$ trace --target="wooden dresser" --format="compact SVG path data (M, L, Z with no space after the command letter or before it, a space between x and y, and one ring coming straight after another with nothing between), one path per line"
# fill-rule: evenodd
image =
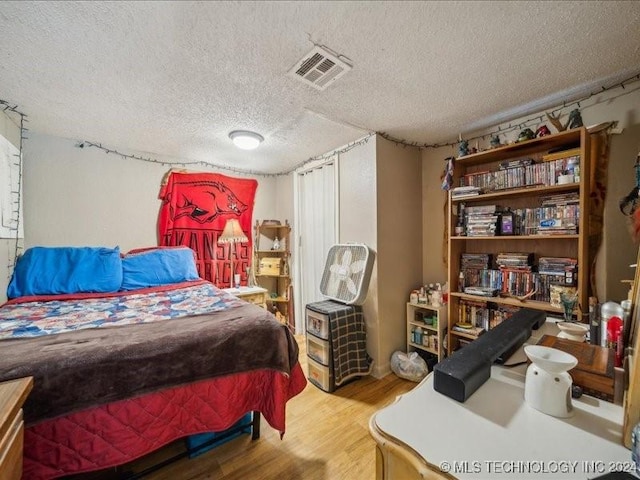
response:
M22 407L33 386L33 377L28 377L0 383L0 480L20 480L22 476L23 456L24 426Z

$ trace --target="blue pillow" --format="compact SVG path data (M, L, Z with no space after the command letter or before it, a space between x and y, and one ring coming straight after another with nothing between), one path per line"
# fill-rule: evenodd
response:
M122 282L122 264L119 248L87 247L33 247L28 249L18 260L11 280L7 290L7 298L35 295L51 295L96 292L101 293L118 291Z
M131 290L149 287L159 286L193 280L198 280L199 276L195 264L194 251L187 247L182 248L173 248L148 250L133 254L127 254L122 260L123 273L122 290Z

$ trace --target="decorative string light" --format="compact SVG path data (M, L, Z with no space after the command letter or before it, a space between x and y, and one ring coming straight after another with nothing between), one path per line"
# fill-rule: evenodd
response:
M13 165L17 167L18 175L17 190L11 192L15 197L15 208L12 212L15 222L8 228L10 232L15 233L15 242L13 255L13 259L9 259L8 266L8 280L10 280L13 271L23 247L20 243L20 238L19 233L21 221L21 213L22 177L22 163L23 143L27 138L25 135L28 130L25 126L25 123L28 122L27 115L20 111L17 105L11 104L4 100L0 99L0 108L7 114L11 113L19 116L19 122L20 136L18 153L13 155L16 159Z
M75 144L79 148L91 147L99 149L108 154L114 154L126 159L130 159L163 165L173 167L179 166L190 167L196 166L205 167L228 171L235 173L267 177L274 177L287 175L309 163L324 160L330 158L335 155L344 153L358 146L365 144L375 133L371 132L366 136L359 140L353 142L340 149L321 155L310 158L285 171L273 173L267 173L259 171L246 169L238 169L224 165L220 165L204 161L177 161L173 162L160 160L154 158L141 156L133 154L126 154L119 151L105 147L101 144L88 141L81 141Z
M280 174L275 173L267 173L246 169L239 169L222 165L201 161L165 161L154 158L141 156L133 154L126 154L114 149L107 148L101 144L88 141L79 141L75 146L79 148L91 147L99 149L103 151L107 154L114 154L124 159L131 159L165 166L174 167L178 166L191 167L196 166L213 168L221 170L229 171L234 173L252 175L257 176L274 177Z
M568 103L564 101L561 106L551 111L550 114L555 115L565 109L575 106L579 108L582 103L593 97L614 89L620 87L625 91L625 86L640 81L640 73L633 75L622 81L609 86L602 86L599 90L592 92L581 98ZM449 142L435 143L420 143L408 141L400 138L394 137L385 132L377 132L378 135L398 145L409 146L413 146L420 149L437 148L448 146L454 147L458 145L459 140ZM520 130L525 127L540 123L544 121L542 114L528 119L514 126L511 121L506 129L499 126L494 131L466 139L468 141L478 140L487 135L491 135L504 134L513 131ZM617 96L625 95L632 91L626 91ZM613 96L611 99L618 98ZM583 108L590 108L588 106Z

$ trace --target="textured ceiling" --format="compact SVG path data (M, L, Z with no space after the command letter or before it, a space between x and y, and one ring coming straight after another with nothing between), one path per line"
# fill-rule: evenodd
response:
M453 140L459 132L490 125L534 106L540 108L566 94L586 91L606 79L619 78L640 69L640 2L510 2L506 1L474 2L184 2L1 2L0 10L0 98L15 104L29 116L31 130L116 147L265 172L279 172L363 136L367 131L382 131L409 141L432 143ZM352 61L353 69L323 92L288 77L286 72L317 43L325 45ZM234 148L226 135L233 129L251 129L266 137L259 149L248 153Z

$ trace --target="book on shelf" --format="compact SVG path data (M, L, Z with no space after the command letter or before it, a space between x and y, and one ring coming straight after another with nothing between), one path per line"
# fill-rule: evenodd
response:
M461 254L460 284L464 293L481 297L494 297L500 294L519 297L535 292L530 299L543 302L550 302L552 285L573 286L577 283L577 259L566 257L541 257L535 266L533 253L527 252L498 253L496 260L497 268L491 268L491 259L488 254L473 254L467 253Z
M514 252L510 252L506 253L498 253L496 260L496 264L500 267L527 267L533 265L534 255L533 253Z
M465 235L471 237L509 235L564 235L577 234L580 215L579 197L576 192L541 197L541 205L537 207L521 208L515 209L503 208L495 204L486 205L460 206L458 213L457 226L461 228ZM461 195L479 195L476 191L468 194L466 189ZM456 199L461 197L453 195Z
M456 323L452 328L452 330L458 332L466 334L474 337L478 337L480 335L485 332L484 328L479 327L469 324L464 324Z
M464 174L460 179L463 187L477 187L485 191L489 191L538 186L553 186L558 184L558 178L567 173L574 173L575 183L579 183L580 156L568 154L566 156L548 155L543 157L543 161L536 163L532 158L508 160L499 163L497 169L493 171L482 171Z
M470 286L464 288L464 293L471 295L481 296L488 297L495 297L499 291L497 289L489 287Z
M468 206L466 208L466 213L470 215L483 214L493 214L497 212L501 211L501 206L495 205L490 205Z
M480 195L480 188L473 186L463 186L459 187L456 187L451 190L451 194L452 198L456 198L456 199L460 198L476 196Z
M486 236L494 236L498 234L498 223L499 215L495 212L481 212L477 210L473 210L473 207L468 207L465 216L465 233L467 237Z
M485 331L490 330L511 316L520 309L520 307L505 305L500 305L491 301L481 300L461 299L458 305L458 323L468 327L469 324L480 330ZM468 328L462 332L467 333Z
M536 162L531 158L525 158L527 159L507 160L499 163L499 169L504 170L511 168L526 166L534 164Z

